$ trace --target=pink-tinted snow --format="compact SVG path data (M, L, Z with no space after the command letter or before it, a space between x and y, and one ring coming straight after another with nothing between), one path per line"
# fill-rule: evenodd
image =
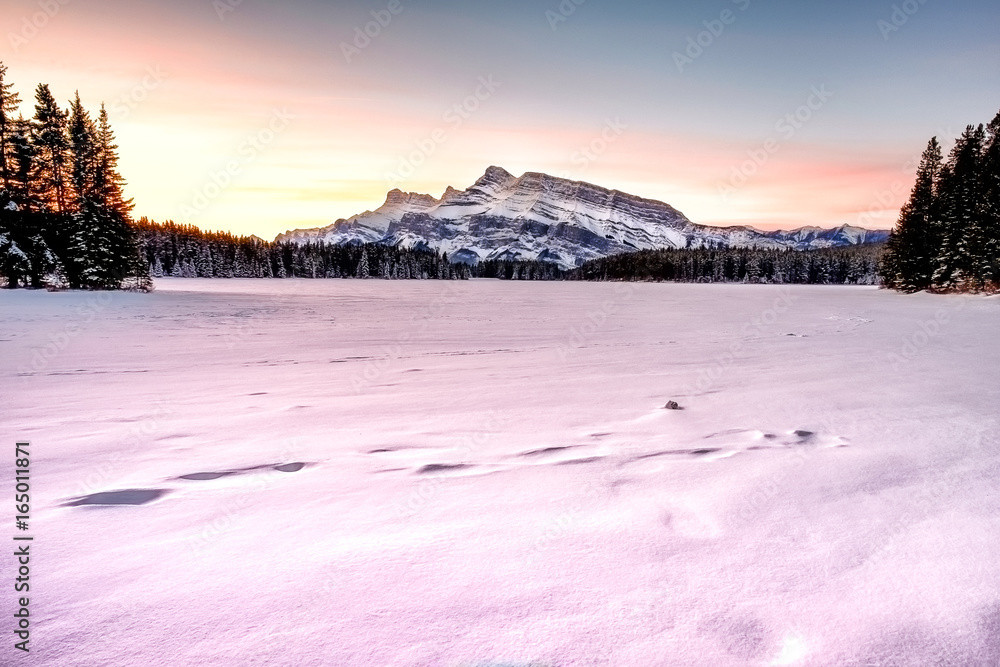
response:
M162 280L153 294L0 292L3 486L12 490L14 441L30 440L33 454L32 653L23 664L65 667L172 665L502 666L993 665L1000 656L1000 298L892 294L872 288L499 282ZM15 599L0 594L1 615L10 620Z

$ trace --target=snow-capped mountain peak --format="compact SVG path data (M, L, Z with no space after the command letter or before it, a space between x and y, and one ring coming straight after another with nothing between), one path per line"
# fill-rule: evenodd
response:
M873 231L847 225L831 229L813 227L767 232L746 226L716 227L695 224L671 205L586 183L530 171L517 178L499 166L492 166L471 186L462 192L449 186L439 200L430 195L391 190L380 208L337 221L324 228L290 231L278 236L277 241L343 243L381 243L410 247L419 246L447 252L454 260L473 262L489 259L516 259L549 261L568 269L601 256L644 249L722 246L805 249L847 245L885 240L887 231Z

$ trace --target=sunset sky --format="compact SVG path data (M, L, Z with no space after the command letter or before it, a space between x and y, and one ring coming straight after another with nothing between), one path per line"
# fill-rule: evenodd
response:
M35 85L48 82L57 98L67 103L76 89L93 111L105 101L119 140L124 174L138 215L270 238L287 229L319 226L380 205L391 187L440 195L448 185L465 189L493 163L513 172L542 171L666 201L700 224L750 224L763 228L850 224L889 228L912 184L915 161L929 137L937 134L947 149L966 124L990 121L1000 108L1000 6L995 0L937 0L814 2L775 0L656 2L593 0L470 2L443 0L286 0L280 3L257 0L3 0L0 19L5 34L0 54L30 116Z

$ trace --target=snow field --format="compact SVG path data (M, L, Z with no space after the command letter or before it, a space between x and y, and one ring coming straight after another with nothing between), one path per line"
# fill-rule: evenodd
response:
M583 665L995 665L1000 658L1000 488L998 394L1000 299L893 295L873 288L569 283L160 279L153 294L0 293L3 440L33 442L33 665L541 665L559 667ZM0 459L3 480L12 480L13 458ZM1 614L15 601L0 596ZM662 409L672 398L683 410Z

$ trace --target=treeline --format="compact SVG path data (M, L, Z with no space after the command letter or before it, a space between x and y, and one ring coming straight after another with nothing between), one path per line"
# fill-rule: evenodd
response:
M785 250L768 250L749 248L644 250L590 261L568 274L567 280L613 280L800 284L841 284L874 285L879 283L878 271L884 244L861 245L805 251Z
M133 225L143 261L152 277L253 278L319 278L448 279L493 278L504 280L619 280L836 284L878 284L878 270L884 243L809 251L741 249L709 249L647 250L617 255L585 263L581 268L566 271L551 263L532 261L488 260L473 266L450 262L447 254L423 249L408 249L374 243L334 245L323 243L268 242L255 236L236 236L228 232L213 232L172 222L158 223L142 218Z
M20 111L21 97L6 80L7 68L0 62L0 279L9 287L63 287L90 289L149 288L150 282L139 253L130 218L132 202L123 196L124 180L119 171L117 145L103 104L96 119L82 105L78 92L66 110L61 108L45 83L36 87L34 115L26 119Z
M936 138L932 138L924 151L910 198L901 211L899 219L889 238L881 270L884 285L905 292L922 290L943 291L1000 292L1000 112L988 125L968 126L950 152L946 161L942 161L942 149Z
M493 278L505 280L565 280L568 273L552 263L533 261L485 260L470 268L473 277L482 278Z
M143 218L135 224L143 259L151 276L222 278L373 278L396 279L468 279L472 274L469 266L449 263L447 255L425 250L412 250L377 244L332 245L321 242L302 244L269 242L254 236L237 236L224 232L207 232L190 225L179 225L172 222L156 223Z

